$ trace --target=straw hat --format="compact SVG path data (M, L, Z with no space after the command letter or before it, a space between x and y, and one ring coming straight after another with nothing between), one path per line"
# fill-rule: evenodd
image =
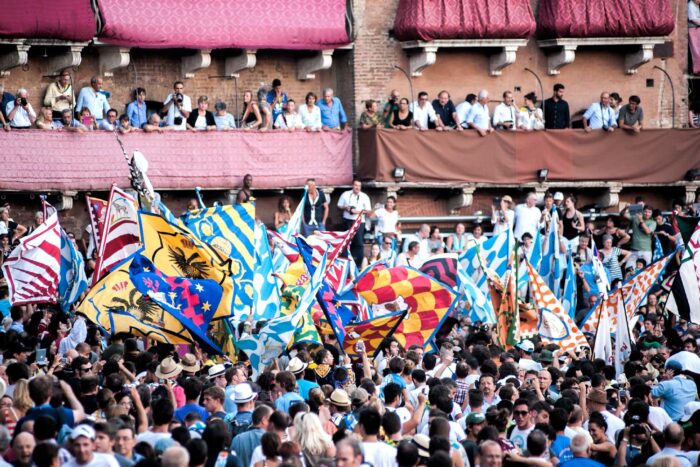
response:
M164 379L171 379L177 376L182 372L183 368L180 364L176 363L172 357L166 357L160 364L157 368L155 374L157 378Z
M294 374L296 374L300 373L306 369L308 365L302 361L302 360L297 357L295 357L290 360L288 365L287 370Z
M194 354L190 353L186 353L181 360L182 370L189 373L197 373L201 369L201 365L197 360Z
M335 389L331 394L329 399L331 404L340 407L350 407L351 403L350 399L346 391L342 389Z

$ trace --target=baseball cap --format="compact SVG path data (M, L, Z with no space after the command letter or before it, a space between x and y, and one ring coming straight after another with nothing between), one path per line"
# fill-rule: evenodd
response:
M72 431L70 435L70 440L74 440L82 436L94 441L96 438L96 434L94 429L88 425L84 424L76 426Z
M472 412L467 416L466 421L466 425L477 424L483 423L485 420L485 415L481 413Z
M534 350L534 344L529 340L524 340L522 341L516 345L516 347L523 351L528 353L532 353Z
M564 196L562 192L556 192L553 197L554 200L562 201L564 200Z

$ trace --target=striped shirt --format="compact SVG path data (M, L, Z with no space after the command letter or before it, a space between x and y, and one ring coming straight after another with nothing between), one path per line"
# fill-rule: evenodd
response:
M609 279L611 282L616 279L622 280L623 277L621 267L619 263L618 259L621 253L619 247L613 247L610 255L606 256L604 251L600 249L600 253L602 257L601 261L606 270L608 271Z

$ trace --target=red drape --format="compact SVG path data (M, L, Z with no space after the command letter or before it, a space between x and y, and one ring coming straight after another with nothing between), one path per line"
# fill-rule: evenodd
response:
M94 37L96 30L95 17L89 0L1 0L0 5L0 37L15 38L44 38L59 39L71 41L88 41Z

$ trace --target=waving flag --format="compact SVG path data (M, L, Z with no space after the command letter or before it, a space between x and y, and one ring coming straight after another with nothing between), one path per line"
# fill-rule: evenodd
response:
M395 330L394 337L406 348L414 343L423 346L435 335L453 307L456 303L456 294L443 284L429 276L413 268L401 266L380 270L374 269L370 270L357 279L355 289L370 305L394 303L401 309L409 309L408 313Z
M107 201L93 197L86 196L86 201L90 220L91 232L91 236L96 249L98 248L101 242L104 231L107 207L108 205Z
M139 212L140 235L143 240L143 254L164 274L168 276L181 276L193 279L210 279L221 285L224 292L214 315L214 319L229 317L232 312L235 297L239 289L234 281L233 268L239 265L230 258L219 256L218 251L195 237L186 229L170 223L163 217L151 213Z
M700 323L700 283L700 225L698 225L692 235L685 243L682 255L681 264L673 282L671 287L671 291L665 309L672 312L681 318L694 323Z
M489 293L487 275L484 268L489 268L497 274L500 278L504 277L507 269L510 252L511 237L512 233L508 230L490 238L481 244L475 245L469 248L459 257L459 261L462 267L484 293Z
M109 271L140 248L140 240L137 214L138 206L136 199L118 187L113 186L111 191L108 205L105 215L105 222L103 234L98 250L96 264L92 279L93 285Z
M539 312L539 325L538 332L543 342L556 344L565 351L588 345L585 337L575 324L562 305L556 298L543 279L535 270L533 266L528 263L530 282L531 280L531 288L535 304Z
M622 374L624 362L628 361L632 350L632 341L630 333L630 329L624 304L621 299L617 301L617 302L615 343L614 350L614 365L618 376Z
M504 288L499 307L496 320L498 337L498 341L501 346L506 349L514 347L520 341L519 324L519 309L517 301L517 292L516 288L517 280L513 267L507 271L504 284Z
M469 317L472 322L478 321L483 323L496 324L496 319L493 304L476 285L464 269L460 267L458 270L458 291L460 296L466 298L469 304Z
M136 289L144 298L148 297L151 301L177 319L197 342L209 353L221 354L221 351L215 343L211 341L207 335L208 326L221 299L222 289L220 285L213 280L205 279L192 279L185 277L173 277L167 276L157 269L152 262L140 254L136 254L132 259L129 268L130 278Z
M344 343L344 350L349 355L357 356L356 345L361 339L365 344L365 351L369 357L374 358L380 349L383 341L392 336L396 337L399 342L406 348L406 341L402 335L394 335L394 331L401 324L406 314L405 310L395 313L389 314L352 324L346 327L347 337Z
M611 364L614 357L611 339L611 322L608 303L611 298L603 296L600 301L599 306L596 307L596 320L599 324L595 334L593 353L594 358L599 358L603 360L608 364ZM621 301L618 296L611 300L615 303Z
M447 286L455 290L457 289L458 277L458 263L456 255L448 253L432 256L420 266L419 270Z
M562 298L562 302L564 309L571 318L575 317L577 305L577 282L576 273L573 261L573 257L570 247L567 254L567 267L564 285L564 292Z
M652 262L655 262L661 259L664 255L663 249L660 241L657 235L652 236L654 240L653 249L653 253Z
M240 293L237 293L235 307L239 310L252 305L254 293L253 287L255 260L255 242L254 238L255 220L255 203L249 203L219 206L188 212L184 220L185 225L190 229L199 240L206 243L216 250L222 258L230 258L232 264L231 273Z
M542 278L554 294L557 299L561 296L561 278L560 255L560 246L558 230L558 217L554 208L552 209L552 220L550 221L546 240L544 246L544 252L542 262L539 271Z
M255 321L262 319L268 320L273 318L278 315L280 306L280 295L276 277L272 275L274 272L266 229L264 224L260 223L255 229L255 269L253 282L254 290L253 315Z
M4 261L2 268L9 287L10 301L13 305L17 305L46 302L55 303L58 298L58 289L60 274L61 252L61 233L57 214L54 210L39 227L21 239L19 244Z
M288 223L285 230L282 234L283 238L288 241L291 241L294 236L299 234L301 230L303 218L303 208L307 198L308 194L308 189L305 185L303 195L301 200L297 206Z
M531 250L524 257L534 266L536 270L538 270L542 261L542 236L538 228ZM518 269L518 289L521 293L521 297L524 297L529 285L529 280L528 269L524 262L521 262Z
M68 312L73 304L79 299L81 295L88 287L88 282L85 271L85 264L82 256L73 242L64 231L61 231L61 253L60 278L58 286L59 298L58 300L64 312Z

